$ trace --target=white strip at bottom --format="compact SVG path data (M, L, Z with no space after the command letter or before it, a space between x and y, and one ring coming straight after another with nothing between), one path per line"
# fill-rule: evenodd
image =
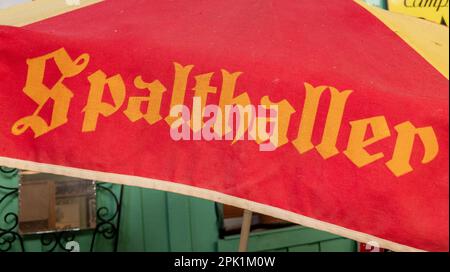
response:
M99 181L159 190L191 196L209 200L249 210L258 213L267 215L297 224L331 233L364 243L372 243L376 242L380 247L396 251L406 252L417 251L424 251L418 249L383 239L367 234L315 219L295 213L271 206L236 197L210 190L173 182L155 179L96 171L76 168L15 159L12 158L0 157L0 164L1 166L68 176Z

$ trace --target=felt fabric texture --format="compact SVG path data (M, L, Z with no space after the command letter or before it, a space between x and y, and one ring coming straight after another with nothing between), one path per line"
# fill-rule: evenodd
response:
M448 80L381 22L356 3L349 1L210 1L130 1L107 1L20 28L0 26L0 157L162 180L203 188L275 207L421 250L448 251L448 135ZM274 103L285 100L295 109L288 122L287 143L270 152L262 152L254 141L172 140L165 117L169 115L176 67L193 65L186 82L184 104L190 108L198 82L209 78L207 104L219 104L225 70L230 73L241 72L234 87L234 98L246 92L252 104L259 105L265 95ZM42 82L49 89L61 82L73 94L67 114L51 111L56 107L52 99L35 102L25 91L39 92L45 88L29 80L29 61L62 50L74 61L83 54L90 55L85 69L61 80L61 69L53 58L46 62ZM86 106L95 81L91 76L99 74L99 70L106 76L123 82L126 93L122 103L107 116L99 114L94 131L83 131L86 120ZM370 154L382 153L381 157L366 165L359 167L345 155L354 122L378 116L385 119L389 135L364 148ZM418 128L431 127L439 150L429 162L421 162L430 148L416 135L409 162L412 170L400 175L393 173L386 164L394 155L395 147L407 149L399 143L396 125L409 123ZM147 97L150 91L136 86L137 75L148 83L157 81L165 88L160 105L161 119L151 124L142 118L133 122L125 113L130 97ZM305 106L307 88L305 82L313 87L326 86L318 106L311 139L314 148L300 153L293 143L297 137ZM316 147L322 142L333 87L340 92L351 90L342 113L342 121L331 123L330 128L338 130L335 146L337 153L325 159ZM38 114L50 125L53 117L68 115L64 123L37 137L31 128L15 134L11 131L18 120L34 114L41 101L43 105ZM111 105L123 99L110 94L110 88L120 88L121 83L105 88L102 101ZM376 136L377 127L366 132L365 139Z

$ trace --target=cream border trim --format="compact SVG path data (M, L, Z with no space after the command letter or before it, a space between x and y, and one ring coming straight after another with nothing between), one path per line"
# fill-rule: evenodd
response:
M264 214L284 220L316 229L328 232L364 243L373 242L377 242L382 248L386 248L395 251L403 251L407 252L414 251L424 251L418 249L383 239L377 237L329 223L308 217L271 206L232 196L214 191L168 181L141 177L118 174L54 165L9 158L4 157L0 157L0 165L7 167L27 170L44 172L81 178L126 185L172 192L209 200L253 211L259 213Z

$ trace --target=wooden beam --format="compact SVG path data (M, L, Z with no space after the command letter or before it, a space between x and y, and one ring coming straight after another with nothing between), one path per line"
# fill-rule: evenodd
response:
M248 248L248 241L250 233L252 218L253 213L249 210L244 210L243 214L243 218L240 236L239 248L239 252L246 252Z

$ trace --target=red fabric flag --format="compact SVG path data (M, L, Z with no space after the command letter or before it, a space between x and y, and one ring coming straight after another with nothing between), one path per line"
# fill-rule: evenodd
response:
M20 28L0 26L0 165L81 177L177 192L241 207L348 237L363 242L376 242L381 247L396 250L448 251L448 94L448 80L380 21L356 3L349 1L195 1L131 1L108 1ZM243 139L225 121L227 105L268 109L276 105L275 118L259 118L275 125L275 133L268 136L249 125L242 127ZM245 118L234 124L235 128L245 123Z

